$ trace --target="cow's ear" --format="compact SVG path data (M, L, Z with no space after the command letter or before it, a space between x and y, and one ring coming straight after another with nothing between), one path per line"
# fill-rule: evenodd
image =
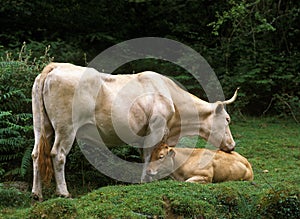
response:
M173 158L174 158L176 153L173 149L169 149L168 153L168 157L169 156Z
M215 110L216 114L220 114L223 110L224 109L224 105L220 102L219 104L218 102L216 109Z

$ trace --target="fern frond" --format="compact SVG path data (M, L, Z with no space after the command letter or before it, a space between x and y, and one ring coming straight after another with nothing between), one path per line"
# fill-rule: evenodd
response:
M20 168L18 167L16 168L15 168L6 172L4 175L4 176L15 175L20 175Z
M0 111L0 118L1 120L0 121L4 121L1 119L5 119L4 118L12 115L11 111Z
M8 127L14 130L19 131L23 131L24 130L24 126L16 124L11 122L7 122Z
M13 154L2 154L0 157L0 161L9 161L15 159L19 157L17 153Z
M23 155L21 163L20 172L20 173L23 178L27 172L29 166L30 167L32 159L31 160L31 155L32 147L30 146L28 146L25 151Z
M17 90L11 89L9 91L0 95L0 101L3 101L8 100L13 97L15 96L23 98L26 98L21 89L15 89Z
M10 129L9 127L4 127L6 128L0 128L0 138L3 136L18 136L20 133L18 131Z
M16 138L8 138L6 139L0 139L0 145L5 145L5 147L1 147L1 150L0 151L7 151L12 150L13 147L19 147L20 142L21 144L20 139Z

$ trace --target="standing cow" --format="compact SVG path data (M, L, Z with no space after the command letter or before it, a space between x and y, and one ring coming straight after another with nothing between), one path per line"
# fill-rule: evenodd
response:
M231 99L223 102L208 103L185 91L168 78L154 72L145 72L129 75L113 75L101 73L92 68L81 67L66 63L50 63L35 80L32 91L32 104L35 142L32 154L34 175L32 193L34 198L42 201L42 180L45 184L50 181L53 173L56 181L56 191L58 195L68 197L69 193L67 189L64 170L67 156L80 129L91 125L96 127L101 137L101 141L108 146L116 146L125 143L143 148L143 153L146 166L150 158L152 148L163 140L170 146L175 146L182 136L199 135L203 138L222 150L229 152L234 150L235 144L229 128L230 117L223 107L233 102L237 96L237 90ZM54 144L50 144L54 136ZM143 175L147 174L144 167Z

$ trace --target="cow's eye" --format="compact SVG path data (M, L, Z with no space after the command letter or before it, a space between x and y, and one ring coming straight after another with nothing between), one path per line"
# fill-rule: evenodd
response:
M230 122L230 118L227 117L226 120L229 124Z

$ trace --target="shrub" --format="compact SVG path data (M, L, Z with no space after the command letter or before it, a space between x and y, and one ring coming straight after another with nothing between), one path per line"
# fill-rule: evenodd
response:
M300 194L299 190L295 187L293 188L278 188L275 190L273 189L267 190L260 201L259 205L259 209L262 216L269 218L276 218L280 219L287 218L300 218Z
M50 60L46 48L44 55L37 59L31 57L31 52L26 49L26 45L24 44L19 53L17 58L13 58L13 54L7 53L6 57L2 57L0 64L0 146L0 180L3 176L24 177L28 171L31 164L31 152L33 144L33 133L31 107L31 87L36 76L41 70Z
M0 185L0 208L9 207L28 207L30 203L29 202L30 200L28 195L29 194L23 193L14 188L5 188L5 189Z

